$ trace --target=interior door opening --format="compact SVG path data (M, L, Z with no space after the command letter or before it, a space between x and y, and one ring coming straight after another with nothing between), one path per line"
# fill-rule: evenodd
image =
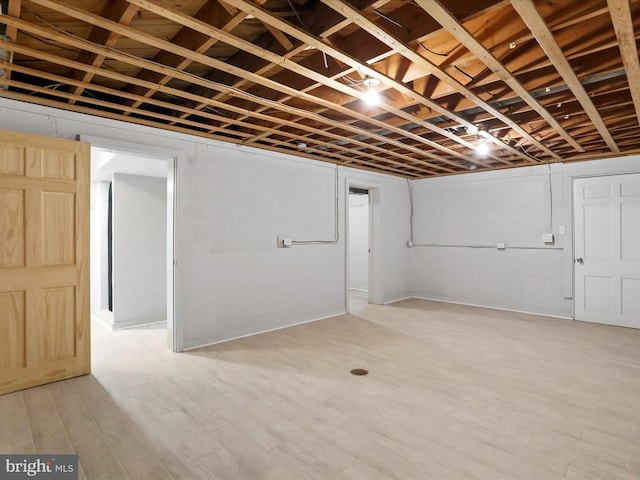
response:
M371 203L368 189L350 187L348 198L348 263L348 279L347 292L349 313L358 314L370 303L370 265L371 243Z
M91 313L113 329L132 328L167 328L169 347L175 350L172 331L173 317L172 309L173 301L173 251L171 239L173 235L173 194L172 181L173 159L149 156L124 151L92 147L91 192Z

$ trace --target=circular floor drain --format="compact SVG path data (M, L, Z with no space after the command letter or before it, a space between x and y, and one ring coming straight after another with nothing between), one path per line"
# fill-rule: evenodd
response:
M368 374L369 373L368 370L359 368L358 368L350 371L351 374L358 376L363 376Z

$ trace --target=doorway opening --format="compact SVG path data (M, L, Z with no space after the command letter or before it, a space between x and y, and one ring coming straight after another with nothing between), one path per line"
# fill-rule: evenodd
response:
M90 236L91 252L91 313L115 330L126 328L166 328L169 348L176 350L173 334L173 187L174 159L98 147L92 147Z
M357 314L365 308L369 303L369 258L371 251L370 245L371 241L370 226L370 208L369 189L349 187L348 206L349 210L348 219L348 287L349 313Z
M380 185L367 183L352 183L347 180L346 187L346 245L345 252L346 262L345 267L346 277L345 300L347 312L356 314L363 310L369 304L383 304L382 245L381 215L382 205L382 189Z

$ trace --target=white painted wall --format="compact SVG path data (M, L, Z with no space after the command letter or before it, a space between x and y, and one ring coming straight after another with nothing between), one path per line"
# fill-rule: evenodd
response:
M163 321L167 320L167 270L166 266L167 246L166 238L167 200L167 179L117 173L113 173L113 328L120 328Z
M348 249L349 273L349 288L365 291L368 291L369 275L369 200L368 195L361 195L349 194L349 245Z
M340 238L337 244L298 245L285 249L275 249L277 237L298 240L329 240L334 238L335 208L335 166L273 155L237 147L223 148L200 145L196 158L189 161L178 171L180 199L184 208L180 232L183 244L191 246L189 255L179 262L179 271L183 276L183 305L185 346L189 347L272 329L300 322L339 314L345 312L345 183L347 179L375 180L386 195L382 205L407 212L408 202L406 193L398 200L404 181L381 175L364 174L340 168L339 205ZM384 301L408 294L409 288L406 272L410 253L396 237L398 227L408 233L408 215L385 215L384 258L381 280ZM394 257L398 260L391 266Z
M379 189L382 239L380 251L371 252L379 257L382 268L377 274L384 302L411 295L568 317L573 317L572 178L640 171L640 156L585 162L552 165L553 211L552 233L556 234L556 250L546 249L540 236L548 230L548 174L547 165L415 181L415 239L416 243L490 245L504 240L507 250L445 246L408 248L409 214L406 180L340 167L340 241L333 245L297 246L290 249L276 249L276 236L302 239L329 238L333 236L333 167L326 164L254 149L0 98L0 128L72 139L80 134L105 138L102 146L164 155L177 158L175 238L176 337L179 349L201 345L345 312L345 200L348 185ZM558 236L558 226L566 225L566 236Z
M285 236L301 240L331 239L334 235L334 166L286 155L105 119L0 98L0 128L71 139L79 135L101 137L101 147L152 153L176 158L175 261L175 304L177 349L189 348L345 312L346 302L345 200L348 182L378 188L380 195L381 249L377 253L382 267L378 274L382 302L386 302L408 296L410 289L408 274L410 251L405 245L409 234L409 208L406 181L390 176L340 167L339 200L340 239L337 244L298 246L287 249L276 249L276 238Z
M108 198L109 182L103 181L92 181L91 190L90 233L91 242L90 255L91 298L90 300L92 313L96 313L108 308L108 252L107 254L108 246L107 229L108 219Z
M577 163L548 165L413 181L415 208L414 219L415 243L432 245L411 248L411 282L413 295L421 297L573 318L573 272L572 179L576 177L640 171L640 156ZM555 234L555 244L550 246L543 244L542 234L549 231L551 197L553 209L551 233ZM477 247L494 246L498 242L506 242L507 250ZM565 226L566 235L559 235L559 225ZM553 194L549 197L549 177Z

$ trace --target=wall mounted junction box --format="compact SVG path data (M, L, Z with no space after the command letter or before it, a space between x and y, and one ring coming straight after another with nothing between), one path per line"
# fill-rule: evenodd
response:
M294 241L290 238L285 238L283 239L279 237L277 237L277 248L289 248L292 246L293 242Z

